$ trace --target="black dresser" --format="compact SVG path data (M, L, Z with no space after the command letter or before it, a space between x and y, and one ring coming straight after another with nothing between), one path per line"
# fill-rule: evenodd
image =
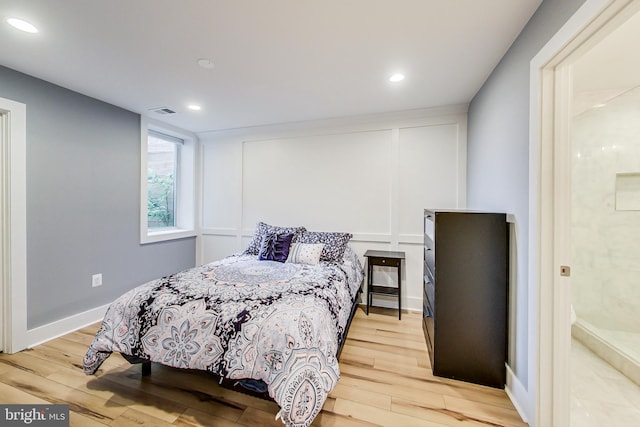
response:
M504 388L506 379L508 276L508 226L506 214L464 211L424 210L424 226L423 327L434 375L500 388Z

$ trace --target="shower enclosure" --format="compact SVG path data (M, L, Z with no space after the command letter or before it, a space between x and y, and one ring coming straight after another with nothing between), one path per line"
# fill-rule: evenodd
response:
M576 106L572 130L572 301L578 319L572 328L572 335L635 382L640 384L640 87L615 93L609 90L606 103L592 104L587 107Z

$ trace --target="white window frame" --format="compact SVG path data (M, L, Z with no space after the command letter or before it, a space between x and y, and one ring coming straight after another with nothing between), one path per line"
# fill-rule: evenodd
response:
M140 187L140 244L145 244L184 238L196 236L195 206L196 184L196 155L198 140L195 134L158 121L141 116L141 164ZM152 230L148 228L148 190L147 186L148 172L147 154L148 150L148 136L149 130L183 140L184 144L180 148L180 154L178 158L178 175L176 179L176 213L175 217L176 223L175 227L159 230Z

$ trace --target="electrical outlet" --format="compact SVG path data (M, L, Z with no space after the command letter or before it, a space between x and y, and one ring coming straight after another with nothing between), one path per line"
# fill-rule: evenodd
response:
M97 287L102 285L102 274L94 274L92 277L92 287Z

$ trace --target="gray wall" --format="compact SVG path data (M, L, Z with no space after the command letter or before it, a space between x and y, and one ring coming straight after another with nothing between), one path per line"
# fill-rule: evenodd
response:
M147 245L139 245L140 119L139 115L0 66L0 97L27 104L27 322L30 329L109 303L122 293L148 280L193 266L195 262L195 238ZM96 273L103 273L103 287L91 288L91 276Z
M511 331L511 337L516 341L510 343L511 357L509 363L515 374L526 388L528 383L528 362L535 363L534 349L528 349L527 337L528 251L529 205L528 201L529 151L529 95L530 61L582 4L585 0L544 0L525 28L471 102L468 115L468 150L467 201L469 208L503 211L514 214L516 221L517 268L515 296L517 300L515 309L517 318L515 331Z

